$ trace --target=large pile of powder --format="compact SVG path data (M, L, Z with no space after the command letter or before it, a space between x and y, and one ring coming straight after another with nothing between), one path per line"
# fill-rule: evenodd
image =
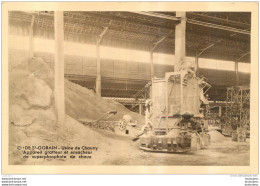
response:
M131 115L133 120L137 120L139 125L144 124L144 117L127 109L122 105L114 101L104 99L96 94L92 91L66 80L65 81L65 93L66 121L66 125L71 127L57 127L54 109L54 71L40 58L35 58L31 59L18 57L16 62L14 59L9 67L9 155L9 164L31 164L24 159L21 151L17 150L17 146L42 145L68 145L73 140L74 144L90 142L94 145L105 146L110 148L106 141L110 141L106 137L96 133L95 131L85 127L75 120L83 119L90 121L98 118L109 111L116 110L117 114L109 119L112 120L119 120L125 115ZM45 164L47 161L37 163Z

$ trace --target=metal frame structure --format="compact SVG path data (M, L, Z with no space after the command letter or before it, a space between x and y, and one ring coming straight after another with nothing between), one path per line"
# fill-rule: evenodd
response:
M249 129L250 125L250 87L249 85L246 85L242 86L238 86L228 87L227 90L226 110L226 116L229 120L228 124L234 126L234 124L238 126L236 127L242 128L240 127Z

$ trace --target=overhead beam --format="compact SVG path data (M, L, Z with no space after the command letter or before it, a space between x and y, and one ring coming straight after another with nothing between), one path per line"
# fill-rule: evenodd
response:
M249 35L251 34L250 31L241 29L234 28L226 26L222 26L222 25L215 24L199 21L192 19L187 19L187 22L191 24L194 24L207 27L219 29L234 32ZM175 20L173 21L181 20L181 18L177 15L177 11L176 13L176 17L163 14L151 12L135 12L133 13L139 14L151 16L165 19L170 20Z
M180 21L178 20L182 19L177 16L176 17L167 15L154 12L149 12L142 11L138 12L132 12L134 13L144 15L151 16L153 17L166 19L176 21Z
M156 41L158 42L153 43L153 46L152 51L154 51L159 44L165 40L167 36L162 37L160 40Z
M54 19L55 39L55 92L54 90L55 98L55 110L57 118L57 124L60 126L64 124L65 122L65 106L64 85L64 26L63 15L63 11L55 11L54 14Z
M250 52L246 52L248 53L242 54L238 59L237 57L236 61L242 60L241 59L250 54Z
M205 22L189 19L187 19L187 21L188 23L202 26L207 27L214 28L222 30L231 31L229 32L234 32L247 35L251 35L251 32L246 30L234 28L226 26L219 25Z
M186 16L186 12L176 12L176 17L179 17L181 20L181 22L175 26L175 56L174 67L174 71L179 71L181 67L181 63L184 59L185 61L186 51Z
M251 27L250 24L242 22L232 20L228 19L224 19L219 17L212 16L207 14L203 14L194 12L189 12L188 15L190 15L194 18L195 16L208 19L210 20L214 20L222 23L225 22L223 23L232 24L238 26L244 25L242 26L246 27L250 28Z
M98 42L100 43L104 35L107 33L108 27L105 27L101 34L98 36Z
M224 40L222 39L217 40L215 43L213 43L206 47L202 49L199 49L202 51L196 55L199 57L201 55L207 50L216 45L216 44L221 42L222 41Z

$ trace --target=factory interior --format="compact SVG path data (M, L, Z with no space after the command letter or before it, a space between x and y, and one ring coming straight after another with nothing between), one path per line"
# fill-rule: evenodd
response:
M250 166L250 108L251 12L163 12L97 11L8 11L9 122L9 164L14 165L170 165L227 166ZM79 146L98 147L92 154L91 159L85 158L49 159L23 158L23 151L17 149L17 146Z

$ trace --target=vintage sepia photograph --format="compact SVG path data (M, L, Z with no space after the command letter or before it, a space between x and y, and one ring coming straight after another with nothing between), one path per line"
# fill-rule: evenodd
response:
M62 10L17 10L8 10L8 42L6 47L8 51L8 78L8 122L2 124L8 125L8 152L2 152L8 154L8 165L53 165L120 166L203 166L250 166L250 149L259 147L252 146L251 129L251 110L251 87L258 84L258 80L252 81L251 73L252 53L252 11L189 11L177 10L139 11L133 10L123 11L119 9L102 11Z

